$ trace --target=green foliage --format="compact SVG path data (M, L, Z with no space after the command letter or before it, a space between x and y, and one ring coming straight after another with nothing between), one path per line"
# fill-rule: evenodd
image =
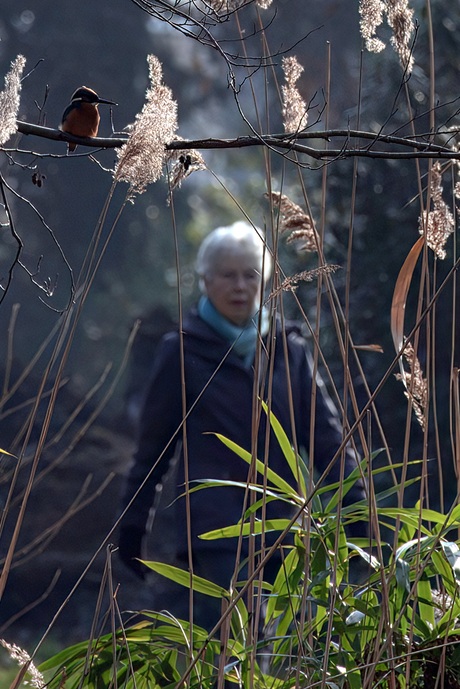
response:
M314 503L270 470L268 477L270 499L281 499L297 509L296 519L262 521L256 517L261 499L245 513L244 522L202 535L206 539L256 536L263 528L285 536L278 551L280 567L273 583L257 584L258 568L253 576L256 586L251 590L251 580L237 582L232 591L163 563L145 562L152 570L198 592L225 599L226 615L211 633L164 613L144 612L142 622L92 641L68 648L41 665L52 689L58 687L65 666L67 689L82 687L93 689L116 685L127 687L175 687L189 677L191 687L214 687L220 673L244 686L288 688L300 682L304 686L322 683L330 688L357 689L378 684L381 688L430 686L427 678L435 677L442 660L446 679L460 676L460 657L456 621L460 611L457 593L460 576L460 550L456 542L448 539L449 532L460 527L460 511L456 508L447 517L433 510L414 508L395 509L380 506L381 495L372 496L378 521L399 526L395 543L383 543L379 531L370 539L348 539L345 530L355 520L366 520L368 509L362 502L343 509L340 521L337 517L338 489L322 507L319 489ZM304 462L295 455L273 415L269 417L296 482L305 490L307 485ZM258 631L251 623L253 603L263 622ZM249 463L252 458L241 448L220 438ZM263 486L255 484L248 487L259 495ZM358 468L348 480L350 484L360 476ZM263 475L267 468L258 461L258 473ZM209 482L196 488L216 487L217 482ZM305 478L299 480L299 466Z

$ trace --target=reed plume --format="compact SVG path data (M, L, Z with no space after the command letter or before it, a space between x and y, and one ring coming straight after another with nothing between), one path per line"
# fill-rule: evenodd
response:
M432 168L430 191L433 210L429 211L427 215L420 216L419 221L419 233L423 235L426 220L426 230L427 244L434 252L437 258L443 260L446 256L445 245L447 240L454 230L455 224L454 218L452 213L442 197L443 190L442 181L442 171L440 162L436 161Z
M392 30L390 42L399 57L404 69L410 72L413 67L413 58L410 46L411 37L414 31L413 10L408 7L408 0L360 0L359 10L360 14L360 30L367 50L377 53L382 51L386 47L384 42L375 35L377 29L383 22L383 16L386 15L387 22Z
M0 145L5 144L8 139L17 131L17 126L16 122L20 103L21 79L26 60L22 55L18 55L16 59L11 64L10 71L6 74L4 82L5 84L4 90L0 94Z
M244 6L250 4L251 0L210 0L206 3L216 14L223 15L228 14L235 11ZM254 0L256 5L262 9L267 9L272 4L272 0Z
M319 239L312 218L286 196L278 192L273 192L265 195L271 199L275 208L279 208L279 230L280 234L284 234L289 233L286 240L288 244L294 242L298 243L297 249L300 251L316 251Z
M38 670L32 661L28 653L15 644L11 644L0 638L0 643L7 651L10 657L17 662L22 667L27 665L27 672L30 677L29 681L24 681L23 684L28 684L36 689L45 689L46 685L43 675Z
M283 103L283 119L284 127L286 132L296 132L306 127L308 117L306 104L299 92L296 83L304 69L298 62L295 56L281 58L286 84L282 85Z
M162 65L154 55L149 55L147 59L149 65L150 87L146 93L146 101L141 112L137 116L128 141L117 153L119 159L114 174L115 182L126 181L130 186L130 195L143 193L148 185L158 180L162 176L166 155L165 145L173 139L177 126L177 102L173 100L171 90L162 83Z
M426 422L426 418L425 411L427 406L428 396L428 384L426 378L424 378L420 363L414 351L413 345L409 342L404 351L404 356L410 368L410 372L405 372L404 376L400 373L396 374L396 378L403 381L406 389L405 394L411 404L416 417L423 430L425 430Z

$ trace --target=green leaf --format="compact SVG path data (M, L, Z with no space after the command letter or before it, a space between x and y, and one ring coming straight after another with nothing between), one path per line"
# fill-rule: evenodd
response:
M330 526L333 527L325 533L325 539L329 549L329 557L332 559L333 554L337 557L337 585L340 585L343 578L347 574L348 566L349 553L343 524L337 522L337 520L329 518L327 524L326 528Z
M460 522L460 504L453 508L446 525L449 526L456 523Z
M452 602L443 616L438 622L437 627L438 637L445 634L445 633L448 628L449 633L458 634L458 630L456 627L457 618L460 616L460 601L456 598L452 598Z
M400 522L405 523L416 529L420 527L422 532L426 535L431 535L431 533L424 525L420 525L420 511L413 508L378 508L377 512L379 516L383 516L399 519ZM422 510L422 519L429 519L432 521L438 521L434 519L424 515L424 513L433 511L427 510ZM432 512L436 517L440 517L437 512Z
M266 474L269 481L276 486L287 495L296 498L297 502L303 501L293 488L277 474L258 459L256 459L256 466L257 470L262 476ZM223 435L216 433L216 437L240 457L250 465L252 462L252 458L251 454L240 447L240 446L226 438Z
M289 526L291 520L285 519L273 519L271 520L265 520L264 524L261 520L255 521L253 525L247 522L242 525L240 524L220 528L200 535L199 538L203 540L215 540L221 538L239 537L241 531L244 537L253 534L258 534L262 533L262 527L264 526L263 532L277 531L281 532ZM299 531L300 527L294 523L290 531Z
M377 494L376 497L377 502L381 501L394 494L400 491L401 487L399 484ZM394 463L396 464L389 465L372 470L372 475L375 476L382 473L387 472L391 469L401 468L404 463ZM337 483L324 485L317 490L318 495L338 489L340 484L338 481ZM404 486L408 486L421 480L419 476L406 481ZM407 463L407 465L418 464L423 460L415 460ZM357 504L366 504L364 500ZM352 475L351 473L348 478L344 482L348 481ZM349 509L353 509L353 505L351 508L342 508L342 510Z
M395 557L397 559L401 558L407 555L409 550L414 549L414 551L423 552L427 547L431 547L437 540L437 537L433 536L426 536L419 539L413 539L403 544L396 550Z
M304 477L302 474L298 459L299 459L296 455L287 435L276 417L271 410L270 413L267 405L263 400L262 402L263 409L266 413L284 456L290 468L295 480L300 486L303 496L307 495Z
M355 550L366 563L370 564L373 569L377 571L380 567L380 563L376 557L366 551L354 542L347 541L347 546L351 549ZM369 541L367 541L366 545L369 545ZM362 539L365 541L368 539Z
M396 565L395 572L397 584L400 588L410 592L410 581L409 577L410 571L410 565L404 560L399 557L396 561Z
M451 568L445 558L437 551L432 551L431 558L437 574L441 575L442 580L447 592L451 597L455 597L457 586L455 582Z
M42 663L39 667L40 672L45 672L56 667L67 665L79 658L84 657L88 647L88 642L82 642L65 649Z
M460 584L460 550L455 542L449 542L443 541L442 544L443 551L448 561L451 566L453 574L457 584Z
M341 483L337 484L338 488L325 508L325 512L328 513L335 509L339 501L340 497L344 497L356 482L361 478L361 474L365 469L367 465L367 459L363 459L360 463L359 468L357 465L352 471ZM328 484L327 488L331 490L331 486ZM326 488L324 485L322 489ZM333 484L335 489L335 484Z
M365 613L362 612L357 610L354 610L349 614L345 620L345 624L348 625L355 625L360 623L366 617Z
M428 640L431 636L433 631L433 627L430 627L426 620L422 619L419 615L413 614L414 626L417 631L418 635L424 640Z
M284 559L278 572L273 585L272 592L268 600L265 621L266 624L276 616L274 612L282 611L284 607L289 606L289 598L297 594L297 588L304 570L304 551L297 548L293 548Z
M433 630L435 626L434 608L432 600L431 587L428 577L424 573L418 583L417 588L419 612L421 619Z
M181 569L168 564L152 561L141 561L149 568L167 578L174 581L179 584L184 586L190 589L191 579L190 573ZM221 598L222 596L229 597L229 592L225 589L203 578L194 575L193 580L192 587L194 591L208 595L212 597Z
M357 666L355 661L351 654L346 654L346 678L350 689L361 689L363 685L362 686L361 672Z

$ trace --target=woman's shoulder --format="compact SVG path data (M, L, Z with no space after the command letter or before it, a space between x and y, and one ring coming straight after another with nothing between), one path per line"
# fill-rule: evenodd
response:
M181 329L185 345L189 344L192 339L212 339L213 332L205 322L200 317L196 308L192 308L185 316L183 320ZM167 350L177 349L180 345L180 326L178 326L164 335L161 342L162 346Z

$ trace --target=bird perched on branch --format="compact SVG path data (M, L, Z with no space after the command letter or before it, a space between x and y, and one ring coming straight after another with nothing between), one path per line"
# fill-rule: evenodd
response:
M61 131L77 136L86 137L94 137L97 135L100 119L98 108L99 103L114 105L118 105L112 101L99 98L96 92L84 86L76 90L72 96L70 103L64 111L60 127ZM73 143L68 143L68 151L74 151L77 144Z

